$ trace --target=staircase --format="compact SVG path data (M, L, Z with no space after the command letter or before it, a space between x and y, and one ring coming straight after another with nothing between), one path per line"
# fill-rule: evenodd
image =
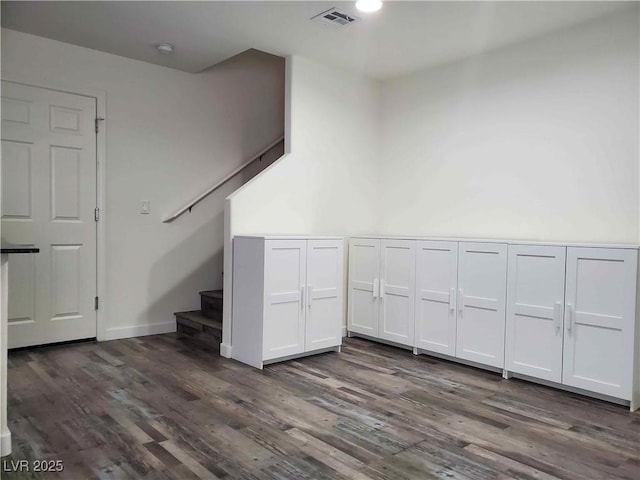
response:
M177 330L178 337L196 337L217 345L222 341L222 314L223 290L201 291L201 310L175 312ZM236 168L190 202L163 219L163 223L171 223L184 214L191 212L194 207L233 178L242 173L244 184L282 156L285 150L285 139L283 135L270 144L253 157Z
M196 336L219 343L222 336L222 316L223 294L223 290L212 290L199 292L201 300L201 310L188 311L175 313L178 336Z

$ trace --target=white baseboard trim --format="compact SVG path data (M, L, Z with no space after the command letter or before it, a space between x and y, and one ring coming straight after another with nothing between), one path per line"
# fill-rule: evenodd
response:
M105 333L104 340L112 340L159 334L171 333L176 331L176 324L175 320L170 322L148 324L132 326L108 328Z
M227 358L231 358L231 352L232 350L231 345L226 344L221 342L220 347L220 355L223 357Z
M0 456L4 457L5 456L11 454L12 449L11 438L11 433L7 428L6 431L0 434Z

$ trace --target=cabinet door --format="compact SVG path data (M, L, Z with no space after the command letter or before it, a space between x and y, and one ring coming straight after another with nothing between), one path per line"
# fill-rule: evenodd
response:
M561 382L562 374L563 322L566 247L552 246L509 245L508 250L508 273L505 360L507 370L555 382Z
M380 307L379 338L410 346L414 346L415 321L414 317L415 303L415 240L382 240L381 245L380 296Z
M458 242L424 241L417 241L416 296L416 337L415 346L422 349L448 355L455 356L456 330L456 301L458 257Z
M495 367L503 367L504 361L505 308L506 296L507 244L469 243L461 242L459 246L458 295L458 310L456 344L456 357Z
M307 240L307 279L306 292L307 300L306 333L305 350L308 351L340 345L342 340L343 312L343 277L344 273L343 258L343 241L329 240Z
M306 240L266 240L265 245L265 306L263 332L263 359L267 360L304 352L305 336L305 322L304 289L306 278Z
M567 265L563 375L564 384L627 400L631 400L632 379L637 259L637 250L569 247L567 251Z
M363 239L355 238L349 240L349 297L348 330L374 337L378 336L378 298L380 255L380 239Z

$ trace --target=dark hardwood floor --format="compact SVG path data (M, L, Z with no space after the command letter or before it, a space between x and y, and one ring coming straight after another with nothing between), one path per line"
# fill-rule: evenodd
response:
M504 380L498 375L358 339L346 339L342 354L330 353L269 366L262 372L221 357L192 339L178 339L172 334L99 343L80 344L9 353L9 420L15 452L4 460L62 459L65 472L37 477L32 474L3 472L2 478L125 479L184 479L197 478L254 479L482 479L640 479L640 415L618 406L515 380Z

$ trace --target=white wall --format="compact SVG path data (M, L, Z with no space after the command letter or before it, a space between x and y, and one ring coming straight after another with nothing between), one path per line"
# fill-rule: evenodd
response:
M376 198L378 191L375 163L377 151L379 83L370 79L294 56L287 59L287 131L288 154L229 197L227 207L229 235L250 234L331 234L348 235L375 231L377 221ZM230 335L229 327L231 292L231 277L225 272L225 322L222 353L229 355ZM231 248L225 248L225 271L230 273Z
M381 109L380 201L381 233L638 243L639 239L639 31L637 9L471 58L383 83Z
M240 184L234 181L172 224L163 224L162 219L284 133L284 59L255 51L239 56L201 74L190 74L38 37L2 29L2 75L4 79L45 86L106 91L106 156L106 207L103 218L107 223L107 287L106 311L108 318L106 338L174 330L173 312L199 308L198 290L222 287L223 199ZM151 201L151 215L139 215L139 204L142 199Z
M378 83L361 76L315 63L302 57L288 58L291 82L290 89L290 126L288 137L290 153L253 181L248 183L230 197L233 213L233 234L265 233L274 234L334 234L338 232L344 234L368 231L377 220L374 205L377 192L375 165L379 94Z

